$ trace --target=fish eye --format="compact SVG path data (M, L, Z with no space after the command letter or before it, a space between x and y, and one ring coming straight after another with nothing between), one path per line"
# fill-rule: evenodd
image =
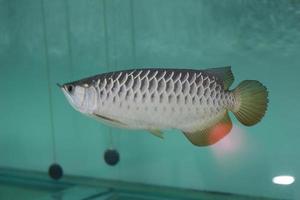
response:
M68 85L66 88L69 93L72 93L74 89L74 86L72 85Z

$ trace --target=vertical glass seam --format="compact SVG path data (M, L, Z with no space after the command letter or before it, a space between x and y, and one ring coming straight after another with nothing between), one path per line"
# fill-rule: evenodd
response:
M69 59L69 71L70 77L72 80L73 76L73 69L72 71L73 65L73 55L71 39L71 30L70 15L70 11L69 7L68 0L64 0L65 6L65 18L66 22L67 36L67 44Z
M52 95L50 82L51 82L50 72L49 61L48 55L49 55L48 49L47 32L46 22L45 9L44 0L41 0L41 4L42 22L43 33L44 47L45 58L46 70L47 77L48 93L49 106L50 122L50 129L52 137L52 147L53 159L55 163L57 158L56 155L56 145L55 130L53 118L54 118L53 113L53 99Z
M135 31L135 27L134 10L134 3L133 1L135 0L130 0L130 10L131 26L131 34L132 50L132 56L133 64L136 65L136 43L135 38L136 40L135 35L136 35Z
M103 10L103 16L104 30L105 46L106 62L108 70L110 71L111 67L110 65L109 52L108 34L107 25L107 10L106 0L102 0ZM108 127L109 140L109 144L110 148L113 148L114 146L113 137L112 128L110 127Z

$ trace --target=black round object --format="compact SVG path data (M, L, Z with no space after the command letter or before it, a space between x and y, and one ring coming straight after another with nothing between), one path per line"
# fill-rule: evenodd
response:
M48 173L51 178L55 180L60 180L58 179L62 178L63 174L63 170L61 166L58 164L55 163L53 164L49 167Z
M117 150L113 149L109 149L105 151L104 155L104 159L107 164L112 166L116 165L119 161L120 158L119 153Z

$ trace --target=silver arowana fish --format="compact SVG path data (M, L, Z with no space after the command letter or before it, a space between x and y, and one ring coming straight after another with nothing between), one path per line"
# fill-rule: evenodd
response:
M118 127L147 130L157 136L162 137L162 130L171 128L181 130L191 143L198 146L206 146L214 144L226 136L232 128L232 123L227 111L232 111L239 121L246 126L251 126L259 122L266 112L268 100L268 93L265 87L260 82L253 80L246 80L242 82L233 90L228 89L235 80L230 67L222 67L203 70L183 69L154 68L144 69L135 69L105 73L61 85L59 85L61 89L71 105L78 111L86 115Z

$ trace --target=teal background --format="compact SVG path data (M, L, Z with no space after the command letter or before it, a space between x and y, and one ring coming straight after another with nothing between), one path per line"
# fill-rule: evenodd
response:
M50 164L56 161L62 165L66 174L195 189L291 199L300 199L300 185L297 179L300 175L299 119L300 103L299 81L300 65L300 0L271 0L267 1L249 0L224 1L210 0L37 0L0 0L0 166L41 171L47 171ZM136 67L182 67L199 69L227 65L231 65L235 78L233 88L241 81L247 79L259 80L268 87L270 101L268 111L262 122L253 127L244 127L231 115L235 125L230 135L216 145L206 148L192 146L179 131L167 131L163 141L143 131L139 132L107 127L74 111L56 85L99 73ZM115 167L107 166L103 160L103 152L110 147L117 148L121 155L121 162ZM296 176L296 182L290 186L279 186L272 183L272 176L287 174Z

